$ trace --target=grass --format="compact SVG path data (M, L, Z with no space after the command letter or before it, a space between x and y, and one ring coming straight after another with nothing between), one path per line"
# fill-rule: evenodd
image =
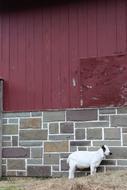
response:
M3 187L1 188L0 186L0 190L22 190L18 188L13 186L9 186L11 187Z
M127 190L127 171L116 171L118 172L113 172L101 173L97 174L94 176L88 176L76 178L72 180L68 180L67 178L63 178L45 179L45 180L37 178L7 178L9 179L4 181L0 181L0 190Z

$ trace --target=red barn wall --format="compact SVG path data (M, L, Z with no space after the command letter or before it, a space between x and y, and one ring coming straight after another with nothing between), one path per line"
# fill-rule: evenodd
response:
M82 58L99 57L118 54L122 52L126 52L126 0L106 0L102 1L96 0L94 1L85 1L75 4L69 4L44 7L34 10L7 12L9 13L0 12L0 77L5 80L4 93L4 111L18 111L37 110L59 108L58 109L80 107L80 60Z

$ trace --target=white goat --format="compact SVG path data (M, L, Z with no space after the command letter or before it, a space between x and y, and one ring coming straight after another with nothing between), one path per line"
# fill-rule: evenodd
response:
M67 162L69 165L69 179L75 178L74 177L74 173L77 167L78 168L80 169L85 168L89 168L90 166L90 172L92 176L95 172L96 174L96 169L100 164L103 159L107 156L112 154L109 149L108 146L104 145L101 148L96 151L77 151L70 154L67 160Z

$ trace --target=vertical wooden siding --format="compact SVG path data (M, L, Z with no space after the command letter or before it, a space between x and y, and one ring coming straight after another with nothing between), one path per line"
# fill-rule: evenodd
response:
M79 62L80 58L110 55L126 51L126 0L102 0L104 1L96 0L94 1L84 1L78 4L71 4L39 9L40 10L23 11L7 13L0 13L0 77L5 80L4 97L4 110L9 111L17 111L38 110L54 108L61 108L80 107L79 67Z

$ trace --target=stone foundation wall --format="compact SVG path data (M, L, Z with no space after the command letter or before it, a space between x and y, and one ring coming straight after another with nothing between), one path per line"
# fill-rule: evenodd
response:
M3 81L4 80L0 79L0 178L2 175L2 119L3 115L2 117L3 109Z
M3 167L2 174L4 176L40 176L44 177L53 176L53 177L66 176L68 175L68 166L66 160L70 152L77 150L96 150L100 146L104 144L108 145L113 153L113 155L108 159L103 161L98 170L102 171L123 169L127 169L127 108L108 108L106 109L76 109L60 111L32 112L10 113L3 113L3 117L2 156L2 169ZM83 173L81 172L77 172L77 176Z

